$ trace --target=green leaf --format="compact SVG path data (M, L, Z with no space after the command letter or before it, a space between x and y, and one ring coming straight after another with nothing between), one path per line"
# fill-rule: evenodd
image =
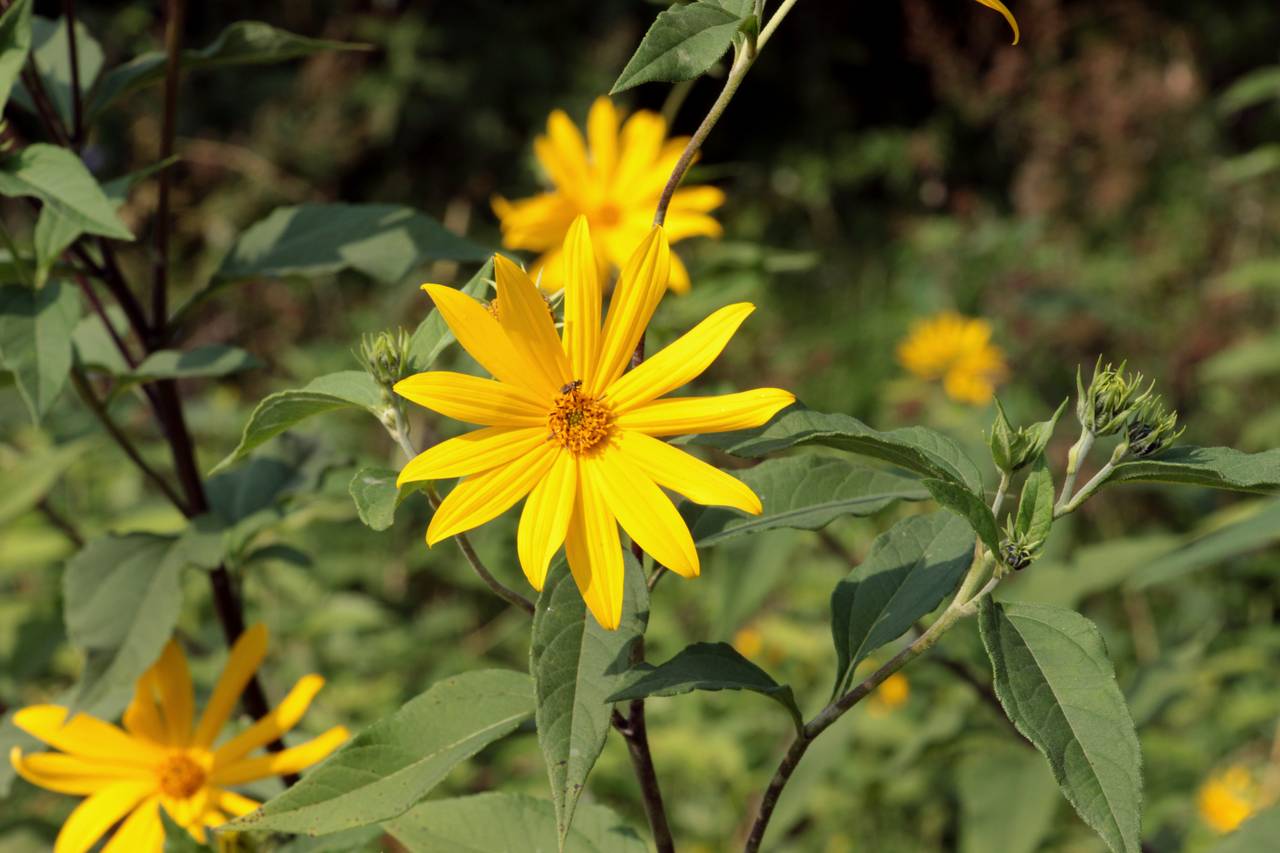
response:
M552 565L535 609L530 652L530 669L535 681L537 703L536 720L539 742L548 771L559 839L566 839L588 776L604 745L610 726L611 707L608 698L629 666L631 646L643 635L648 617L649 595L643 571L630 552L624 553L625 571L622 618L617 631L604 630L589 613L563 557Z
M960 805L960 853L1036 853L1048 833L1061 800L1054 778L1039 755L1021 744L999 742L986 744L965 754L956 768L956 790Z
M941 512L904 519L875 540L864 562L838 583L831 597L832 633L838 661L835 693L846 692L856 666L880 647L907 632L918 619L933 611L947 594L953 591L973 561L974 536L967 522L949 513Z
M420 801L452 768L510 732L534 714L532 681L526 674L501 670L476 670L441 681L391 715L377 722L347 743L288 790L265 803L262 807L227 826L233 830L266 830L314 835L340 831L398 817Z
M647 853L648 844L606 807L593 804L582 804L577 820L561 844L552 803L521 794L483 793L471 796L427 801L384 826L387 832L413 853L509 853L513 851L549 852L559 849L567 853Z
M690 503L682 504L681 509L697 544L704 547L743 535L784 527L816 531L844 515L862 516L871 515L898 500L918 501L929 498L929 492L916 480L886 471L867 468L837 457L800 455L764 461L757 466L735 473L762 498L765 512L755 517L727 507L707 507Z
M617 94L642 83L655 81L678 82L694 79L708 71L728 50L746 17L708 0L699 0L685 5L675 5L659 14L613 86L609 94Z
M360 520L374 531L381 531L390 528L394 520L394 513L402 498L401 493L396 484L398 474L397 470L375 467L364 467L357 471L350 482L348 490L355 503Z
M361 850L365 853L383 853L385 847L380 843L385 833L381 826L369 826L314 838L302 837L292 839L272 849L272 853L356 853Z
M1274 853L1276 840L1280 835L1280 806L1274 806L1255 814L1224 839L1210 849L1207 853Z
M15 0L0 16L0 111L7 104L14 84L27 60L32 40L32 0Z
M965 519L982 540L992 554L998 554L1000 550L1000 534L992 511L983 500L968 489L951 482L934 479L922 480L922 485L926 487L941 506Z
M38 291L19 285L0 286L0 365L13 372L19 391L35 422L39 423L61 392L72 367L71 335L79 318L80 303L76 291L58 282L53 282Z
M78 156L67 149L36 142L0 161L0 195L12 197L36 197L82 231L120 240L134 240L133 235L118 218L114 207Z
M133 370L121 377L125 384L152 381L158 379L183 379L219 377L242 371L259 368L263 365L255 356L237 347L218 344L211 344L185 351L173 350L160 350L151 354Z
M1016 532L1032 543L1043 543L1048 535L1053 521L1054 505L1054 482L1045 456L1041 452L1030 470L1024 483L1018 507L1015 525Z
M64 126L69 129L74 126L72 80L68 32L65 17L52 20L34 15L32 21L32 49L31 56L44 88ZM97 79L103 63L103 52L100 45L82 21L76 20L76 50L81 91L88 92ZM34 104L24 85L19 83L19 88L14 94L14 100L30 112L36 112Z
M1268 546L1280 539L1280 501L1273 501L1258 504L1252 511L1232 523L1213 527L1210 531L1133 566L1126 574L1126 585L1132 589L1140 589L1174 580L1199 569L1220 565L1233 558Z
M912 427L884 432L876 431L849 415L817 412L796 404L777 414L769 423L757 429L695 436L689 442L718 448L737 456L758 457L796 446L818 445L881 459L922 475L952 482L980 493L982 489L982 478L976 466L950 438L922 427Z
M277 392L263 399L253 411L236 448L212 469L211 474L222 471L249 454L252 450L304 420L318 414L346 408L363 408L373 413L383 406L380 387L366 373L359 371L342 371L317 378L301 389Z
M1280 490L1280 448L1251 454L1224 447L1176 446L1149 458L1119 463L1106 480L1107 484L1144 482L1195 485L1227 490L1261 493L1271 493Z
M1247 74L1232 84L1218 97L1218 110L1224 115L1229 115L1270 100L1280 100L1280 66L1270 66L1257 69Z
M0 524L4 524L33 509L48 493L61 478L63 474L85 451L89 445L84 439L50 448L23 452L14 465L0 473Z
M143 533L94 539L68 562L63 576L64 620L71 643L85 655L86 662L70 707L78 710L98 702L111 691L129 687L155 662L176 625L182 600L180 570L183 562L170 556L175 540Z
M1098 629L1084 616L1067 609L1032 604L995 604L985 598L980 605L979 623L983 641L993 665L995 690L1010 720L1045 755L1060 789L1082 818L1117 853L1136 853L1140 850L1141 786L1141 755L1132 720Z
M384 283L398 283L419 265L434 260L482 261L489 257L489 251L444 229L438 222L408 207L382 204L310 204L276 209L264 219L249 228L237 239L215 276L216 281L230 281L258 277L314 276L352 269Z
M412 335L407 348L408 366L412 372L421 372L427 370L435 361L443 350L455 340L454 335L437 310L433 308L422 321ZM490 256L484 264L460 290L478 300L487 292L494 275L493 268L493 260Z
M257 65L282 62L331 50L368 50L368 45L322 40L299 36L258 21L240 21L230 25L211 43L203 49L183 51L181 62L184 72L219 67ZM162 51L153 51L138 56L104 74L86 104L87 121L93 121L107 107L122 97L164 80L166 56Z
M676 696L694 691L747 690L769 697L786 709L799 732L805 724L791 687L777 683L770 675L726 643L696 643L685 648L670 660L655 667L648 664L637 665L628 674L625 687L609 696L609 701L623 701L658 696Z

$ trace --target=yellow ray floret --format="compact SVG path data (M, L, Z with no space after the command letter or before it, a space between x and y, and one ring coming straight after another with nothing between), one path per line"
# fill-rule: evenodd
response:
M583 598L600 625L616 629L622 612L623 564L618 526L661 564L686 578L699 575L699 559L691 534L664 488L700 503L726 505L751 513L761 513L761 501L744 483L653 437L758 427L795 399L788 391L770 388L712 397L658 398L698 377L719 354L754 307L746 303L724 307L630 372L629 363L667 286L671 257L663 228L650 228L626 260L607 311L603 312L602 278L587 217L579 216L569 225L562 252L566 272L563 335L559 335L530 277L512 262L496 258L495 277L503 309L496 319L468 296L441 285L424 285L463 346L495 377L491 379L434 371L405 378L395 390L410 401L482 428L432 447L405 465L399 482L464 476L440 505L427 530L428 545L478 526L526 498L516 536L520 564L534 589L542 588L550 561L562 545Z
M492 205L501 222L504 247L541 253L530 273L547 291L559 291L569 279L583 274L581 247L568 244L565 238L576 216L585 216L590 224L591 256L598 276L622 267L649 230L658 199L689 139L683 137L667 139L665 119L653 112L637 111L624 124L608 97L596 99L588 114L586 140L564 112L557 110L548 119L546 135L535 140L535 156L555 188L534 197L513 201L497 197ZM667 239L673 242L696 236L719 237L723 230L710 213L724 203L724 194L714 186L683 186L674 193L666 217ZM670 256L666 284L681 294L689 289L689 274L676 256Z
M953 400L974 405L984 405L991 401L996 386L1008 373L1002 350L991 342L992 328L985 320L970 318L951 312L945 312L913 324L907 337L898 346L898 360L909 372L925 380L942 380L944 389Z
M275 775L295 773L323 759L349 737L345 728L339 726L299 746L258 758L248 754L279 738L299 722L324 681L317 675L304 676L273 712L218 747L214 743L230 718L240 695L267 653L267 631L259 624L244 632L232 648L224 670L197 722L192 684L185 657L176 642L168 642L159 660L139 679L121 728L81 713L68 718L68 709L50 705L30 706L14 713L14 725L61 751L27 754L15 746L9 757L14 769L28 782L53 791L87 797L74 809L57 836L54 853L85 853L117 824L102 853L161 853L165 844L160 808L203 843L207 830L254 810L259 804L228 787Z
M1000 13L1008 23L1013 33L1013 44L1017 45L1020 40L1020 32L1018 23L1012 12L999 0L975 0L980 4L996 11Z

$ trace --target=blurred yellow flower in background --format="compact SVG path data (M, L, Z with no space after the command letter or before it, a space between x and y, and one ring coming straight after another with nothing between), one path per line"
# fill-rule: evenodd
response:
M534 154L555 188L535 196L512 201L497 196L492 205L500 220L504 247L541 253L529 273L549 293L562 289L566 281L562 245L574 219L579 215L587 216L601 277L606 281L611 271L620 269L650 230L659 197L687 143L688 137L667 138L666 121L657 113L640 110L623 123L610 99L601 96L593 103L588 116L585 138L565 112L556 109L548 118L546 135L535 139ZM718 188L705 186L684 186L674 193L664 224L667 239L672 244L693 236L719 237L723 228L709 213L724 203L724 194ZM679 258L671 254L668 286L678 294L689 291L690 276Z
M14 725L62 751L27 754L15 746L9 756L14 769L28 782L55 792L88 797L73 810L57 836L53 853L85 853L119 822L119 826L101 853L161 853L165 837L160 808L202 844L208 829L255 810L261 804L229 789L254 780L297 772L323 759L349 737L346 728L338 726L303 744L278 752L249 758L249 753L274 741L297 724L325 681L319 675L304 676L270 714L215 748L214 741L230 717L243 690L265 656L268 631L259 624L245 631L231 650L226 666L198 723L194 716L194 691L185 655L172 639L157 662L139 679L121 728L81 713L70 717L67 708L50 705L27 706L13 714Z
M868 698L868 712L874 716L885 716L905 705L910 696L910 688L908 680L900 671L889 676Z
M753 658L759 655L764 649L764 633L756 626L747 626L738 630L733 637L732 645L739 653L748 658Z
M1254 814L1269 804L1257 777L1245 765L1235 764L1213 775L1201 786L1197 795L1197 806L1201 819L1217 833L1229 833Z
M1007 367L1002 350L991 342L992 332L990 324L985 320L965 317L953 312L944 312L932 317L914 322L907 337L897 346L898 361L913 375L928 381L942 380L946 395L959 402L974 405L985 405L992 400L996 385L1007 376Z

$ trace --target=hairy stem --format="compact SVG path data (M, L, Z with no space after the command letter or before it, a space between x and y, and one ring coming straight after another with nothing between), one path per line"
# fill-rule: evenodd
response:
M1061 492L1055 508L1055 517L1064 513L1064 509L1071 498L1078 473L1095 440L1094 434L1088 429L1084 427L1077 441L1069 451Z
M991 506L992 513L998 522L1001 509L1009 487L1011 478L1010 473L1006 471L1001 471L1000 480L998 487Z

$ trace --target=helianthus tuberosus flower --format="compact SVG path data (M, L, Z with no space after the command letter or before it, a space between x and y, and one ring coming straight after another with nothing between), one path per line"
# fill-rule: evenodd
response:
M309 741L277 753L249 755L296 726L324 681L316 674L302 678L272 713L216 747L215 741L266 652L267 632L260 624L247 630L233 646L226 666L201 717L195 720L193 687L184 653L170 640L158 661L139 679L121 728L84 714L70 715L63 706L41 705L23 708L13 715L14 725L61 751L25 754L15 746L9 757L16 771L30 783L59 793L86 796L61 827L53 853L81 853L90 849L118 822L119 826L103 848L103 853L161 853L165 844L160 808L203 843L208 829L255 810L259 803L232 790L237 785L272 776L295 773L323 759L349 737L345 728L338 726Z
M580 215L587 216L601 275L622 267L649 231L657 201L689 139L682 137L667 139L666 121L656 113L638 110L623 123L610 99L600 96L591 107L586 126L586 139L565 112L556 109L548 118L546 135L535 139L535 155L555 188L550 191L517 201L495 198L493 207L500 220L504 247L541 253L530 272L547 292L556 292L565 285L565 259L560 251L571 223ZM723 229L709 213L724 202L723 192L709 185L683 186L674 193L665 220L667 239L673 243L694 236L718 237ZM675 254L671 256L669 286L677 293L687 292L690 283L688 272Z
M1268 804L1258 780L1247 766L1237 764L1211 776L1202 786L1197 795L1197 807L1202 820L1218 833L1229 833Z
M760 499L741 481L658 439L664 436L757 427L795 399L788 391L766 388L714 397L659 398L703 373L754 308L745 302L720 309L674 343L628 372L631 358L666 288L670 260L664 229L654 226L625 264L602 324L602 282L586 217L579 217L570 228L563 251L566 278L563 337L559 335L536 286L520 268L500 255L494 258L500 321L471 297L445 285L423 285L460 343L494 378L438 371L409 376L394 387L402 397L445 415L483 427L428 449L404 466L398 482L464 477L437 509L426 534L429 545L487 522L528 496L518 525L517 550L521 566L534 589L542 588L550 560L563 542L574 579L594 617L607 629L617 628L622 607L623 561L618 524L660 564L687 578L699 574L699 561L690 532L663 487L696 501L760 513Z
M952 312L944 312L934 317L914 323L907 337L899 344L897 353L900 363L911 373L925 380L942 380L944 389L953 400L974 405L983 405L991 401L996 384L1005 377L1007 370L1002 351L991 342L992 328L985 320L964 317Z

